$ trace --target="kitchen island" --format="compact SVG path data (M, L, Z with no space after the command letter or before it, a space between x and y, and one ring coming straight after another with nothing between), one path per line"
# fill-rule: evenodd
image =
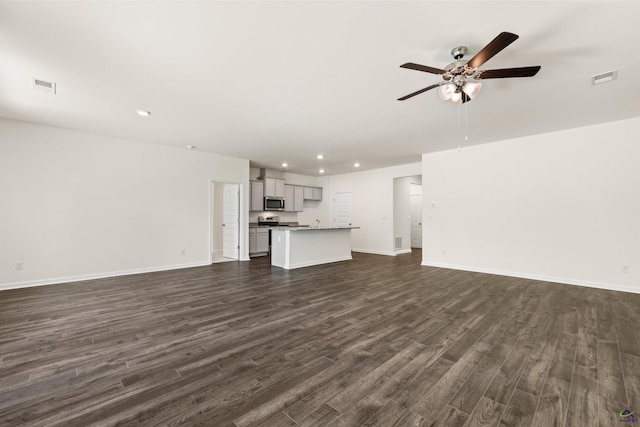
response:
M351 252L351 230L360 227L291 227L271 229L271 265L291 269L352 259Z

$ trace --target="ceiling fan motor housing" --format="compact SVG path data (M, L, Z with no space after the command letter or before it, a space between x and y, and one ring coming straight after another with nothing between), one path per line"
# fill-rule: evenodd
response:
M467 47L465 46L459 46L452 49L451 54L452 55L454 59L458 60L462 58L467 52Z

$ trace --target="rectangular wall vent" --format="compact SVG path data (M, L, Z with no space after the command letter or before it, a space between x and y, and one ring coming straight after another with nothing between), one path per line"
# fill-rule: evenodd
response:
M395 237L395 249L401 249L402 247L402 237Z
M50 82L43 80L35 78L32 78L32 85L33 89L38 91L55 94L56 92L56 83Z
M617 78L618 70L614 70L607 72L592 76L591 79L592 85L595 85L604 83L616 80Z

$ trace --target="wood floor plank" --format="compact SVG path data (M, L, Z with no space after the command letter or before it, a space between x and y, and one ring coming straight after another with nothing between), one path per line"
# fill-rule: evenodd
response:
M536 409L538 399L534 396L520 390L515 390L512 397L503 414L499 425L507 427L521 427L530 426Z
M492 346L479 340L464 356L451 366L451 367L418 403L411 407L411 410L425 418L434 421L441 410L463 385L472 374L476 367L489 351Z
M551 365L551 361L557 345L560 332L560 325L557 321L557 316L550 316L540 338L534 347L530 355L517 386L520 390L539 397L543 389L545 380Z
M635 337L634 324L627 319L619 318L616 317L614 320L617 340L620 352L636 356L640 356L640 345Z
M399 417L392 425L392 427L426 427L430 424L428 420L426 420L422 417L410 411L405 411L404 414Z
M378 367L355 381L344 390L333 397L327 403L342 413L346 411L349 407L366 395L370 394L385 382L385 376L391 376L424 350L426 346L416 343L383 363Z
M344 426L509 425L578 425L585 412L602 425L612 422L623 406L637 405L639 398L638 295L479 273L421 266L421 252L417 250L394 257L354 253L353 260L289 271L270 266L269 258L39 287L0 291L0 425L51 426L124 425L197 425L222 427L318 425Z
M483 396L478 403L472 412L463 427L482 427L497 426L502 416L506 407L506 406Z
M598 409L597 381L592 378L583 376L575 373L572 381L567 414L566 419L566 427L585 427L603 425L601 426L612 425L617 425L615 421L611 422L612 418L605 416L602 419L608 420L603 423L599 422Z
M617 343L613 342L598 340L598 346L597 367L598 367L597 390L597 397L599 404L599 408L600 424L605 425L610 423L615 419L615 415L627 405L627 398L621 362L621 357L619 352Z
M513 392L516 387L530 355L540 336L535 334L530 330L526 330L522 335L505 361L496 374L484 395L490 399L506 406Z
M404 419L409 412L408 410L392 402L388 402L372 416L362 424L362 427L371 427L375 426L380 427L384 427L396 425L398 420Z
M293 422L293 425L297 425L307 427L315 427L313 426L322 427L328 425L330 425L333 420L340 416L339 412L330 406L325 404L313 412L307 417L301 421L297 423ZM291 422L293 420L290 418Z
M468 414L471 413L494 378L497 372L511 352L511 348L500 343L496 343L482 360L469 378L453 397L449 402L449 405L462 411Z
M639 406L636 402L640 402L640 357L623 353L621 356L623 371L623 376L628 398L626 406L636 408Z
M551 361L550 369L545 382L531 426L541 427L564 426L568 403L574 365L577 337L563 333L560 333L555 351Z
M586 376L597 378L597 307L593 305L586 305L579 308L579 324L578 337L575 361L575 369L577 373Z
M332 425L338 427L343 427L360 426L370 418L384 406L382 404L367 396L356 403L349 408L337 418L333 420Z
M468 414L463 412L456 408L446 405L440 412L436 417L434 422L431 425L431 427L455 427L464 425L467 420L469 416Z

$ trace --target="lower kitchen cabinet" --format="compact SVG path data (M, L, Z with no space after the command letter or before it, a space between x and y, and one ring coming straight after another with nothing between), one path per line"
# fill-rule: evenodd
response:
M269 251L269 228L249 228L249 255L254 256L267 255Z

